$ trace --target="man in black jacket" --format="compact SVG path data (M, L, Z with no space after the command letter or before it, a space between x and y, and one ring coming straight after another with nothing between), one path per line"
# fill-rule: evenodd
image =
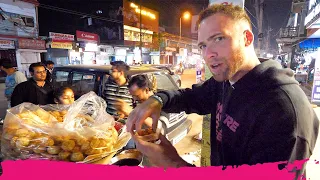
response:
M46 80L49 82L52 82L52 73L54 66L54 62L52 61L46 61L45 64L47 66L45 66L47 74L46 76Z
M21 83L15 87L11 97L11 107L17 106L18 105L24 102L29 102L34 104L39 105L53 104L53 87L50 82L46 81L46 70L43 64L41 63L34 63L29 66L29 71L32 76L28 81Z
M148 117L153 118L153 127L156 127L161 110L170 113L184 111L188 113L211 114L211 165L216 166L241 165L246 164L253 165L259 163L300 160L309 158L314 148L318 133L319 121L306 96L295 79L291 70L284 69L275 61L267 61L260 63L255 52L253 44L254 38L249 17L241 7L229 5L213 5L199 14L198 44L202 52L205 61L211 72L213 77L202 84L191 89L186 89L175 91L167 91L159 92L133 110L129 116L127 124L128 131L140 130L144 120ZM181 167L190 165L181 158L175 149L164 136L160 135L160 145L141 140L138 136L133 135L138 149L147 156L153 164L163 167Z

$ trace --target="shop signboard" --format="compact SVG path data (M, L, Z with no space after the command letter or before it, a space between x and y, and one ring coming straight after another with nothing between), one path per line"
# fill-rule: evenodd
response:
M99 36L97 34L86 32L76 30L78 31L76 31L77 41L89 42L96 43L100 42L99 41Z
M15 49L15 45L13 40L0 40L0 49Z
M18 41L18 48L21 49L31 49L44 50L46 49L45 42L44 40L40 40L30 39L19 38Z
M123 0L123 8L121 9L123 17L123 24L128 26L132 26L138 28L140 28L140 12L141 14L141 28L145 30L149 30L154 32L158 32L159 30L159 12L156 11L145 7L143 6L140 7L140 5L128 0Z
M317 52L318 56L317 54L315 62L314 75L313 86L312 90L312 94L311 101L316 104L319 105L320 103L320 56L319 58L320 54L320 49L319 47Z
M51 48L60 49L73 49L73 45L72 42L52 42L51 44Z
M74 35L66 34L51 32L49 32L49 37L54 41L74 41Z

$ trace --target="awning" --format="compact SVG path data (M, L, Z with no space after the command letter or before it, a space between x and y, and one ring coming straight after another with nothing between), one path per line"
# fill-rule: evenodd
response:
M314 49L320 47L320 38L309 38L311 39L307 39L299 43L299 47L302 49Z

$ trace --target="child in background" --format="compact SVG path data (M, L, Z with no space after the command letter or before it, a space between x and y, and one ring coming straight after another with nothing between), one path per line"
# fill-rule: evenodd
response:
M74 97L74 93L72 89L69 87L62 87L58 89L54 92L54 102L57 104L69 105L73 103L75 99Z

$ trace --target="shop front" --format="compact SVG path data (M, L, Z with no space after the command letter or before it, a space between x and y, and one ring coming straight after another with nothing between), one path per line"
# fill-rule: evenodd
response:
M48 51L46 54L46 60L49 60L54 62L56 66L62 66L66 65L71 64L69 57L70 54L73 48L74 39L74 35L50 32L49 34L49 38L52 40L49 43L49 48L46 50Z
M13 67L17 67L16 56L15 45L15 41L11 40L0 39L0 59L5 58L10 60L10 62L15 66ZM2 71L0 71L0 79L4 79L2 78L6 77L6 73Z
M110 65L110 63L114 57L115 55L115 51L113 47L114 46L106 45L101 45L98 47L98 51L96 53L96 63L99 65Z
M99 46L98 48L99 41L99 37L97 34L86 32L76 30L77 41L79 45L79 50L77 51L73 51L70 55L71 62L74 64L89 64L87 65L97 64L96 55L97 52L99 52Z
M150 52L151 62L151 64L154 64L159 65L160 63L160 51L152 51L154 52Z
M19 38L18 41L18 49L16 50L17 66L19 70L26 74L27 78L28 77L30 76L29 69L30 64L38 62L41 62L41 53L45 53L47 52L46 48L46 44L44 40L29 39L23 38Z
M172 47L165 47L164 51L162 51L160 58L160 63L163 64L171 64L173 65L177 58L176 54L177 50L176 48Z

